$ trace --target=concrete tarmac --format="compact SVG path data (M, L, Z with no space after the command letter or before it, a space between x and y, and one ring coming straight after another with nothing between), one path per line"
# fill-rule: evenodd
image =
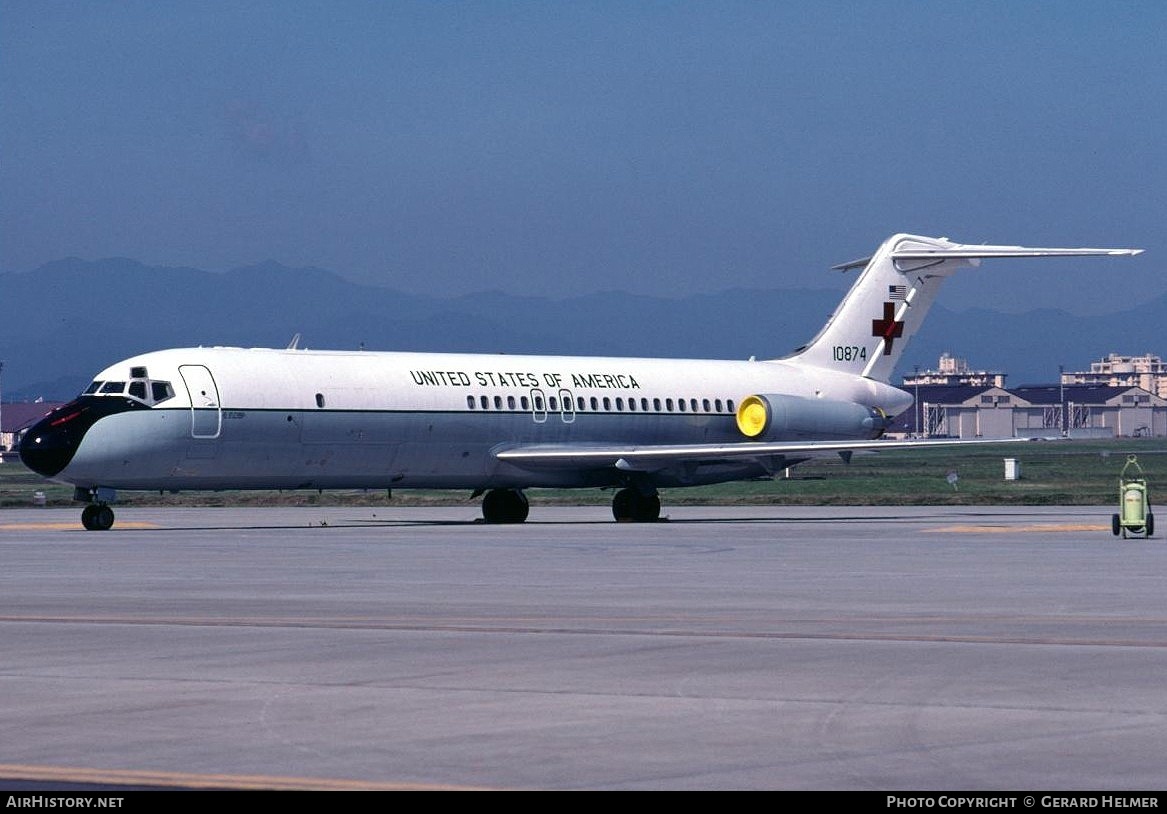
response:
M1121 541L1109 532L1111 508L668 507L669 523L616 525L605 507L535 508L523 526L485 526L469 504L456 508L120 509L113 531L84 532L76 510L4 510L0 519L0 787L61 783L230 788L831 789L1159 789L1167 778L1167 547L1162 539Z

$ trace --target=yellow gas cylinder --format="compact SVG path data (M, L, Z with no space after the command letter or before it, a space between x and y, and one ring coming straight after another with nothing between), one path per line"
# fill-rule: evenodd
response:
M1129 455L1120 475L1119 483L1120 511L1112 517L1112 531L1116 536L1121 533L1124 538L1131 532L1149 537L1153 534L1154 517L1150 509L1146 480L1135 455ZM1133 469L1132 475L1127 474Z

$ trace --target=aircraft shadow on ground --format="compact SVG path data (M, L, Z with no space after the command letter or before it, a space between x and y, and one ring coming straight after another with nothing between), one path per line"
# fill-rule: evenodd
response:
M844 514L825 516L800 516L767 517L763 516L662 518L658 521L645 523L617 523L608 518L559 520L555 519L532 519L520 524L489 524L480 518L464 520L382 518L329 521L325 520L304 524L282 524L278 523L217 525L199 526L191 525L144 528L113 528L123 533L139 532L154 533L161 531L249 531L295 530L312 531L376 527L395 528L487 527L520 529L526 527L567 526L591 526L652 527L667 525L691 526L696 525L769 524L773 525L912 522L934 522L953 519L957 517L999 517L1016 522L1026 521L1030 513L1004 515L992 509L920 514L889 513L876 515Z

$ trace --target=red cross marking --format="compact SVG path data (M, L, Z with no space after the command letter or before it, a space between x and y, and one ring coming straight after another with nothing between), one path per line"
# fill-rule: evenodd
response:
M904 322L895 320L894 304L886 301L883 305L883 318L873 320L872 327L872 335L884 339L883 355L890 355L894 339L902 337L904 329Z

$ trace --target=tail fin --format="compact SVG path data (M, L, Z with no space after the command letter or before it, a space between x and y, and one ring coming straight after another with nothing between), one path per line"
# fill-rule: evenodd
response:
M1103 255L1108 256L1129 256L1141 253L1141 249L1051 248L1028 248L1016 246L978 246L957 244L945 239L898 234L885 241L872 257L836 266L841 271L862 267L863 271L824 327L810 343L786 358L817 366L887 382L909 341L919 329L944 279L962 266L976 266L983 258Z

